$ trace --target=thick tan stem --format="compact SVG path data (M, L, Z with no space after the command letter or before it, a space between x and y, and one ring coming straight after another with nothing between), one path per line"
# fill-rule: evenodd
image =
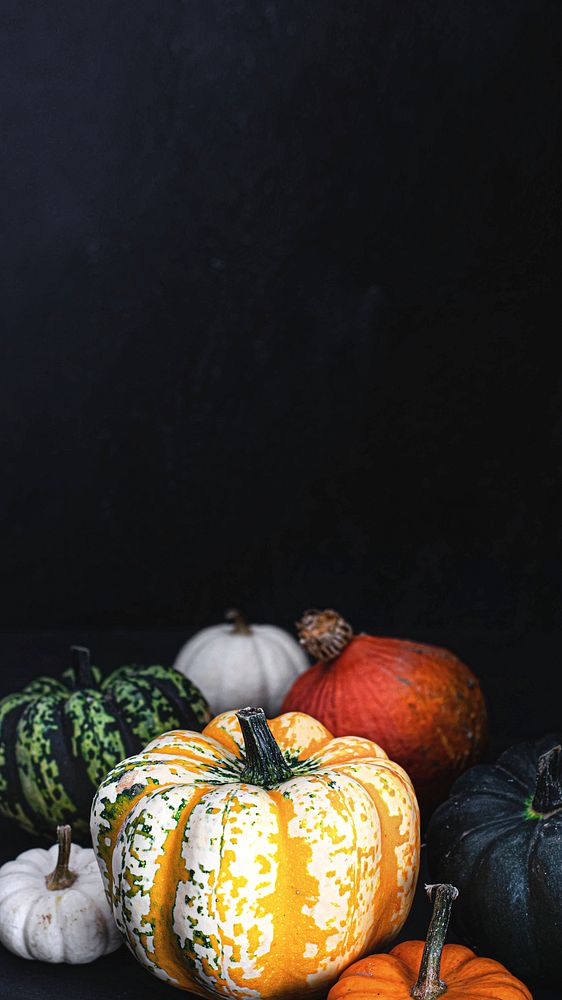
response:
M54 870L47 876L45 880L47 888L54 891L66 889L73 885L77 878L77 874L70 871L69 866L70 853L72 838L72 831L70 825L57 826L58 853L57 862Z
M225 612L225 619L233 624L232 634L239 635L251 635L252 632L241 612L236 609L230 609Z

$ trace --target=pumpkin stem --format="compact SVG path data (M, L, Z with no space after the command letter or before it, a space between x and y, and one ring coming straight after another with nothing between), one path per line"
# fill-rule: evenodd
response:
M538 769L536 786L531 806L533 811L542 816L546 816L558 811L562 808L562 785L560 771L560 758L562 747L557 745L541 755L538 761Z
M426 938L417 981L411 990L411 996L419 1000L434 1000L447 990L447 986L439 977L442 952L451 912L452 904L458 895L458 890L455 886L448 884L436 884L425 887L431 901L433 893L433 911Z
M228 609L225 613L225 620L233 624L232 634L237 635L252 635L252 630L248 625L244 617L238 609Z
M71 666L74 673L75 683L76 688L80 689L85 688L90 688L95 686L90 663L90 649L80 646L70 646Z
M246 764L240 780L249 784L257 785L267 789L272 788L290 779L293 775L292 770L286 761L268 725L263 708L248 708L236 712L237 717L240 723L245 746L246 758Z
M353 638L353 631L350 625L336 611L329 609L322 611L314 609L306 611L296 625L299 641L312 658L324 661L328 661L338 657Z
M45 879L47 889L56 891L66 889L72 886L77 878L77 874L69 870L69 863L72 835L71 825L57 826L58 853L57 862L54 869Z

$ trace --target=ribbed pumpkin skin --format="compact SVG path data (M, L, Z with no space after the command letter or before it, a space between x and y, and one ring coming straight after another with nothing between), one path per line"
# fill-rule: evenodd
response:
M410 909L419 865L419 823L417 805L408 776L376 745L358 738L336 739L314 719L302 714L284 715L268 723L277 743L293 770L293 777L270 790L241 781L245 758L238 718L230 711L215 718L200 735L188 732L169 733L152 742L142 754L117 766L101 786L92 810L92 838L117 923L134 955L158 978L202 995L296 1000L324 994L347 964L398 933Z
M422 809L429 811L444 797L456 777L481 757L487 737L487 718L483 696L477 679L461 661L445 649L403 640L356 635L334 661L317 663L297 679L283 701L282 711L307 711L339 737L353 732L383 745L390 757L402 765L412 780Z
M329 993L328 1000L375 1000L411 1000L411 990L416 981L425 943L419 941L399 943L389 954L373 955L353 965L345 971ZM465 947L453 944L444 946L441 961L441 977L448 987L443 996L450 1000L532 1000L531 994L525 985L513 976L499 963L491 959L476 957L474 953Z
M482 765L472 768L454 784L450 797L435 812L427 831L428 858L432 879L452 881L460 890L454 914L455 926L461 937L480 951L491 953L526 981L562 985L562 809L544 818L534 815L530 806L536 786L539 756L562 742L562 734L548 736L534 743L526 742L506 750L494 765Z
M72 670L64 673L65 682L43 676L28 684L22 691L6 697L0 702L0 813L17 821L27 832L51 838L59 824L71 823L76 839L88 837L91 802L98 785L109 769L125 756L138 751L146 741L172 726L185 724L200 729L210 718L208 706L198 689L169 666L124 666L115 671L96 687L78 688ZM100 672L92 667L92 682L100 681Z

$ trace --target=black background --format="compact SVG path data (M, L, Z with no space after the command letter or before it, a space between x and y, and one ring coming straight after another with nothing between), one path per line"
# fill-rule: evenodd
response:
M556 690L560 623L560 371L554 349L560 334L560 113L562 104L561 9L558 0L403 0L276 0L4 1L2 84L0 459L1 694L62 665L70 641L89 642L105 667L132 660L170 661L183 638L237 603L254 619L287 625L307 606L336 606L360 629L438 642L454 648L482 678L493 721L492 754L516 739L561 727ZM10 995L34 999L51 973L10 959ZM74 997L102 996L103 971L88 985L83 971L67 981ZM29 843L2 826L4 858Z
M401 635L431 629L516 635L559 625L560 376L548 343L559 337L561 10L558 0L375 2L371 0L193 0L100 2L5 0L3 238L3 359L0 367L2 575L1 622L7 627L89 624L180 624L194 628L218 618L226 604L242 604L254 618L289 623L304 606L337 605L361 626Z

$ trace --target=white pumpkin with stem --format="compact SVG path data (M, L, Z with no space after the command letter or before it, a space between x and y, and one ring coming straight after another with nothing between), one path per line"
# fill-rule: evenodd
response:
M269 718L278 714L284 697L294 680L311 665L301 646L288 632L271 625L248 625L239 611L231 610L226 613L226 623L206 628L195 634L180 651L174 664L175 668L195 683L204 694L216 714L251 703L261 705Z
M58 844L48 849L30 849L0 867L0 941L9 950L22 958L53 963L83 964L116 950L122 942L108 904L94 851L71 844L71 826L58 826L57 831Z

